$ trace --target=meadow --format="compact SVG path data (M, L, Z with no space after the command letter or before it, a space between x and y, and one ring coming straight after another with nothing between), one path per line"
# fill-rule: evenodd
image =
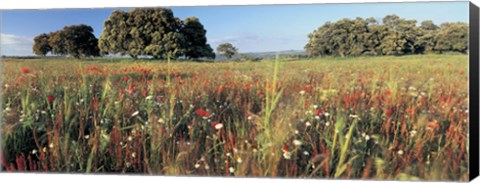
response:
M35 60L3 59L2 108L2 171L90 173L207 176L270 177L413 180L468 180L468 55L417 55L344 58L322 58L299 60L276 59L257 62L227 62L205 63L189 62L113 60L105 59L81 61L67 59Z

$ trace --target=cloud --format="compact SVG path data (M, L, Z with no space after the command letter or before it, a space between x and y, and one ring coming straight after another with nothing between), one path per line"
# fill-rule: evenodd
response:
M34 43L33 38L25 36L16 35L10 34L5 34L1 33L0 36L1 47L0 47L2 56L3 55L14 56L22 56L33 55L32 51L32 47Z
M219 45L227 42L232 44L240 50L238 51L242 53L249 52L257 52L280 51L289 50L296 49L294 50L303 49L303 45L305 41L303 37L298 38L293 36L287 36L283 37L277 36L262 36L251 34L243 34L239 35L234 35L216 38L209 39L209 42L214 50Z

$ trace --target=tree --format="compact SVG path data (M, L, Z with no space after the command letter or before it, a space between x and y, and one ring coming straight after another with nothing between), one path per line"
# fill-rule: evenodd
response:
M103 54L113 53L112 54L128 55L134 58L141 56L151 56L156 59L169 57L174 59L183 56L190 59L207 58L215 58L213 50L207 42L206 35L206 31L198 18L194 17L187 18L183 21L175 17L171 9L163 8L137 8L126 12L119 10L113 12L109 18L104 23L104 29L100 37L98 45Z
M50 46L48 42L49 38L49 35L43 33L35 37L34 38L33 52L37 55L44 56L49 52L50 52L52 48Z
M383 18L383 23L388 27L387 34L382 41L382 45L381 45L383 53L387 55L398 55L411 53L415 51L414 43L417 37L418 32L416 28L416 20L408 20L402 19L396 15L388 15Z
M109 19L104 22L104 29L98 41L98 46L102 54L112 53L113 54L119 54L122 56L128 54L129 46L132 50L138 47L133 42L130 46L131 39L131 31L138 34L138 30L130 30L131 28L127 24L127 19L129 18L128 13L121 10L116 10L110 15ZM133 50L133 53L139 53L137 54L133 54L130 56L135 57L140 55L141 50Z
M127 12L121 11L115 11L104 23L105 27L99 40L99 47L102 53L110 53L124 55L129 55L134 58L143 55L151 56L154 58L165 58L169 56L172 58L176 58L184 54L185 50L184 46L185 38L180 31L182 27L182 21L174 16L171 9L161 8L137 8Z
M47 34L43 33L34 38L35 44L33 47L33 51L38 55L44 55L50 51L54 55L68 55L72 56L76 58L81 58L95 56L99 56L98 42L97 38L93 35L93 28L87 25L82 24L78 25L67 26L60 30Z
M48 43L50 45L52 54L57 55L67 55L68 51L67 53L65 42L65 37L66 37L63 31L62 30L58 30L49 34L49 38Z
M416 52L417 53L430 53L434 51L435 43L435 34L436 34L439 27L429 20L425 20L427 21L423 21L419 27L418 32L419 30L419 35L417 41L415 42Z
M233 55L237 54L238 49L235 47L230 43L223 43L218 46L216 50L217 50L218 54L223 56L229 59L230 59L234 56Z
M322 26L320 27L316 30L308 35L309 41L305 46L306 51L309 56L316 56L331 55L332 50L331 49L331 45L329 44L329 40L331 37L331 28L332 24L331 22L327 22Z
M449 51L465 53L468 51L468 25L464 23L449 23L443 24L439 27L431 21L423 21L419 27L416 20L408 20L401 18L396 15L388 15L383 18L381 24L374 18L370 18L364 19L360 18L352 19L342 19L335 22L327 22L308 35L309 40L304 47L308 56L319 56L328 55L344 57L347 56L370 55L390 55L419 54L431 52L442 52Z
M183 27L181 31L185 39L185 45L184 43L185 51L185 57L190 58L197 59L202 57L215 59L215 55L212 48L207 44L206 31L203 26L200 22L198 18L194 17L187 17L183 22Z
M435 50L441 53L451 51L463 53L467 53L468 49L468 24L459 22L454 23L443 23L435 36Z
M96 37L94 36L92 27L84 24L77 25L67 26L62 30L64 38L64 43L66 51L68 54L76 58L81 58L95 56L99 56L98 41Z

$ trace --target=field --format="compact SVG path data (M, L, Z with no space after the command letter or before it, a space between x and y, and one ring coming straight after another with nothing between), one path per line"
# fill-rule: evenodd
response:
M468 180L468 55L423 55L394 57L322 58L306 60L269 60L256 62L197 63L193 62L110 60L79 61L73 60L3 60L2 112L2 169L8 171L64 172L79 173L126 173L164 175L225 176L256 177L294 177L417 180Z

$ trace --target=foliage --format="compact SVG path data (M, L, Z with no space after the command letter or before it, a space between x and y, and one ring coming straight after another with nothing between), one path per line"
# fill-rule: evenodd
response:
M61 30L56 31L47 34L43 33L35 37L34 40L33 52L37 55L45 56L49 51L54 55L69 55L76 58L82 58L94 56L99 56L99 50L97 46L98 42L93 33L93 28L87 25L81 24L79 25L66 26Z
M235 47L230 43L224 43L219 45L218 45L216 50L218 54L223 56L229 59L231 59L236 53L237 55L238 49Z
M213 50L207 42L206 35L206 31L203 26L200 22L198 18L194 17L189 17L184 20L184 24L182 29L182 33L185 39L185 56L188 58L197 59L203 57L214 59L215 57Z
M190 17L183 21L175 17L171 9L161 8L137 8L126 12L120 10L114 11L104 24L104 29L100 37L98 45L103 54L111 53L113 54L128 55L134 58L141 56L151 56L157 59L166 58L170 55L172 59L182 56L195 59L204 57L209 58L214 58L213 49L207 44L206 31L197 17Z
M417 21L403 19L395 15L387 15L382 20L382 24L379 24L375 18L370 18L364 19L360 18L352 19L342 19L335 22L327 22L323 25L308 35L309 41L305 46L306 51L309 56L321 56L330 55L344 57L348 56L371 55L392 55L419 54L437 52L446 52L450 51L463 53L467 53L468 25L464 23L446 23L439 27L431 21L423 21L420 26L416 25Z
M33 49L34 54L44 56L49 52L52 50L48 42L50 36L44 33L39 35L35 37L34 38L34 44L32 49Z

